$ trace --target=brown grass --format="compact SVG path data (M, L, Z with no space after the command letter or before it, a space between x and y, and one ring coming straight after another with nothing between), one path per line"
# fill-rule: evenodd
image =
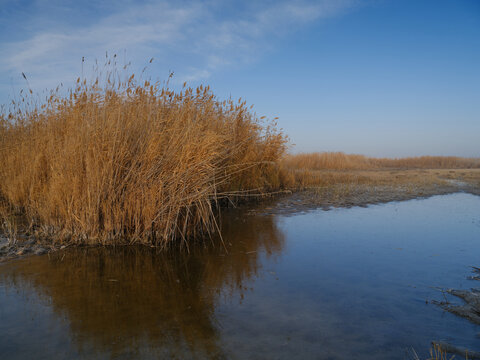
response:
M133 74L121 81L119 73L114 70L108 73L103 82L101 72L93 82L77 80L77 87L64 97L53 91L40 107L27 98L12 104L12 109L0 115L0 194L4 224L14 212L23 216L31 229L61 241L116 243L128 241L164 245L177 238L186 239L197 234L215 230L214 208L218 199L248 191L259 193L280 188L283 174L275 164L285 151L286 137L276 129L276 123L264 123L241 101L219 101L207 87L191 88L184 87L180 93L170 90L167 83L137 82Z
M347 154L340 152L325 152L321 153L302 153L285 157L284 161L286 167L294 169L325 170L356 170L379 169L439 169L480 168L480 158L465 158L449 156L427 156L403 158L392 159L386 158L371 158L363 155Z
M340 184L369 185L398 185L405 184L420 185L425 183L434 184L445 184L452 180L456 180L470 184L475 187L480 188L480 169L409 169L393 170L381 169L359 170L304 170L298 169L292 171L297 189L302 189L312 187L329 187L333 185Z
M323 188L331 188L335 186L346 184L350 186L411 186L415 188L437 187L446 184L446 180L458 180L469 183L473 186L478 187L480 165L480 159L472 158L424 156L420 157L392 159L384 158L371 158L361 155L350 155L339 152L332 153L305 153L284 156L281 165L288 170L293 179L289 180L288 184L293 184L294 189Z

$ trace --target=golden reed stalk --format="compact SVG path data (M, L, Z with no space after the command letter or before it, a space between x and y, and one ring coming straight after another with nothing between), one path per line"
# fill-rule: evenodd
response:
M30 228L59 241L83 242L109 244L131 242L165 245L174 239L184 239L216 229L214 209L218 199L251 190L258 194L281 187L282 172L276 164L285 152L287 139L276 127L276 123L264 123L241 101L219 101L207 87L189 88L184 85L181 91L170 90L167 84L138 82L133 74L122 81L114 69L101 81L99 72L94 82L78 79L76 87L65 97L54 91L40 107L25 97L18 103L12 102L11 111L0 114L0 197L4 222L15 212L27 220Z

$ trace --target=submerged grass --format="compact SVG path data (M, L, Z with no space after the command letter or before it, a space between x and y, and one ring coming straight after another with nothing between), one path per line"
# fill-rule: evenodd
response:
M197 234L215 230L215 208L220 198L237 196L246 191L260 193L280 188L282 180L281 170L276 164L285 151L286 137L276 129L275 123L264 123L241 101L219 101L207 87L189 88L185 86L178 92L169 89L168 83L138 82L133 74L120 81L118 71L112 70L104 78L100 72L93 82L78 79L77 86L65 97L53 91L41 107L25 98L0 115L0 193L3 223L10 227L12 214L21 214L30 229L59 241L83 242L109 244L132 242L165 245L175 239L186 239Z

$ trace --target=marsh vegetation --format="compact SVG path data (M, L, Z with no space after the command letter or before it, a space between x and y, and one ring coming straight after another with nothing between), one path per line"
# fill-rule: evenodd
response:
M475 188L480 184L480 160L451 157L425 157L402 159L378 159L340 153L287 154L288 137L277 128L276 123L257 116L242 100L219 100L207 87L170 89L168 83L153 83L119 71L111 59L106 64L108 71L97 71L94 80L78 79L76 88L67 91L53 91L42 101L27 92L0 115L0 210L4 233L15 239L17 233L59 243L118 244L142 243L162 247L179 240L184 244L195 238L201 238L218 230L217 216L220 208L241 199L251 199L278 192L310 190L302 196L314 205L337 204L360 204L397 199L399 193L409 193L404 198L454 191L447 177L465 180ZM373 199L367 194L370 189L394 195ZM469 169L464 171L434 172L417 169ZM363 200L353 201L350 194L363 194Z
M164 84L136 81L134 74L120 81L118 72L111 70L102 81L101 74L91 83L78 78L77 85L66 97L53 91L41 106L25 97L18 104L14 102L11 111L0 116L0 167L2 175L0 194L4 224L9 227L13 215L22 215L30 231L57 241L110 244L119 243L145 243L164 246L175 239L186 239L217 230L213 211L222 199L251 192L258 193L275 190L282 187L282 175L277 163L286 149L286 137L276 129L275 123L267 123L256 117L242 101L219 101L206 86L195 89L184 87L179 93L171 90Z

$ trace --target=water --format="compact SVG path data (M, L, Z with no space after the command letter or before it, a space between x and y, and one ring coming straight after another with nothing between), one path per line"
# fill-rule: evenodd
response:
M432 340L444 340L480 351L479 327L427 303L429 299L443 300L442 294L434 288L471 288L476 283L466 280L472 265L480 266L480 197L466 194L453 194L424 199L358 208L317 211L289 216L247 216L237 211L225 215L223 222L224 247L219 243L191 247L189 252L158 253L148 248L76 249L49 256L31 257L0 266L0 359L106 359L208 358L249 359L405 359L405 349L413 347L425 359Z

